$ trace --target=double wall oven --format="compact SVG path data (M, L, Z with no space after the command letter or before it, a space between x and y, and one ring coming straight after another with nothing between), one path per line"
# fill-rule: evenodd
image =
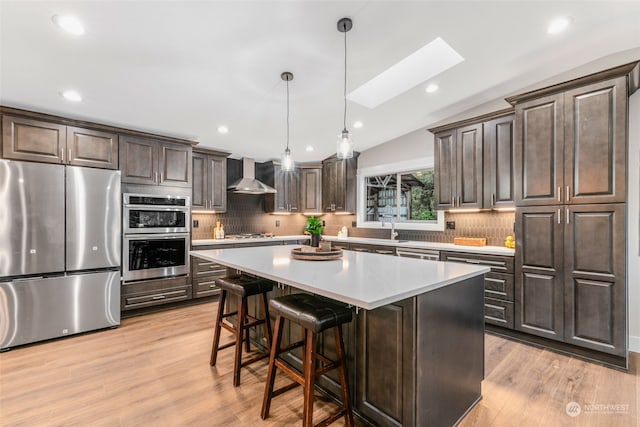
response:
M183 275L187 275L189 270L189 255L190 237L189 233L190 215L190 198L186 196L165 196L124 193L123 201L123 281L126 282Z

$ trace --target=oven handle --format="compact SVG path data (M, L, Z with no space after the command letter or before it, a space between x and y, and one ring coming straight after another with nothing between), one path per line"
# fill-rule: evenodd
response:
M146 234L125 234L124 237L126 239L143 239L147 240L150 239L175 239L188 238L190 233L180 233L162 234L158 234L148 233Z
M174 211L189 212L190 207L186 206L174 206L152 205L131 205L125 204L123 209L132 210L157 211Z

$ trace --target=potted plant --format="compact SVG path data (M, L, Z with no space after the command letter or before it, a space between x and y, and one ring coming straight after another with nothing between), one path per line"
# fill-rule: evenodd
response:
M319 246L320 239L324 228L322 224L322 219L318 218L312 216L307 219L307 223L305 228L305 232L311 235L311 246L315 247Z

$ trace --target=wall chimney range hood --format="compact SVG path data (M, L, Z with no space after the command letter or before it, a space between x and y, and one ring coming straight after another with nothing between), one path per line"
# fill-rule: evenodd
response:
M248 194L260 195L258 194L276 193L277 191L273 188L267 185L255 178L255 162L253 158L248 158L244 157L242 161L243 168L242 177L227 187L227 191L235 193Z

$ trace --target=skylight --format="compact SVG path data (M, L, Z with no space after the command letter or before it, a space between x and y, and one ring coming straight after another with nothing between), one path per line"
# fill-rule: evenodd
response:
M464 60L465 59L442 39L438 37L432 41L384 71L347 95L348 99L369 108L374 108L441 73Z

